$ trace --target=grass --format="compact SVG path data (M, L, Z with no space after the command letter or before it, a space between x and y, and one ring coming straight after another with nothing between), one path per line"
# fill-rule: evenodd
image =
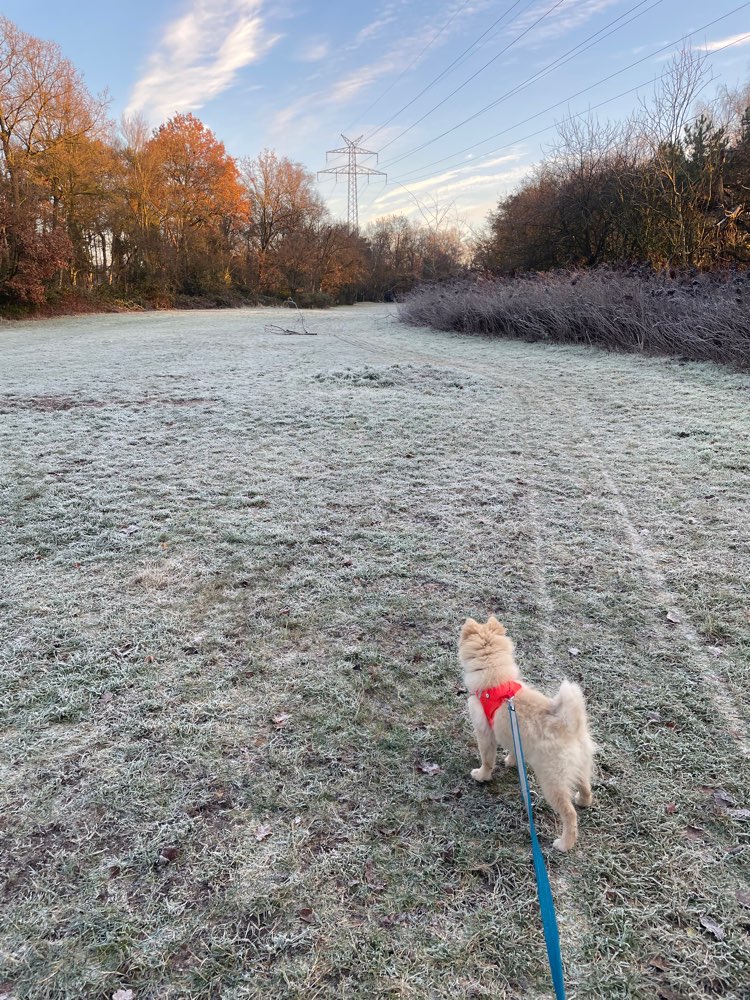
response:
M748 320L748 278L746 272L655 272L646 266L617 270L604 269L523 274L515 278L463 279L449 284L422 284L407 295L399 314L405 322L465 333L594 346L610 350L665 355L692 361L714 361L750 370L750 324Z
M568 986L574 998L743 998L750 975L748 780L749 380L717 368L508 341L472 339L401 326L387 307L358 307L308 315L313 338L268 334L265 310L90 317L5 326L0 337L0 559L3 570L0 721L1 993L19 1000L104 1000L131 989L134 999L549 997L550 990L522 806L514 774L477 787L467 775L476 762L455 655L457 631L464 616L499 613L514 637L525 676L551 691L565 674L583 684L600 750L594 809L582 814L579 847L567 857L553 853L554 814L540 801L536 811L558 909Z

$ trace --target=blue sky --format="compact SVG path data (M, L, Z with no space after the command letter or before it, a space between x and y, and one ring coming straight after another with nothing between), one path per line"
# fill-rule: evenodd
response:
M75 3L5 0L2 12L27 32L56 41L84 75L90 90L109 90L112 118L138 111L155 126L177 111L192 111L207 124L236 156L253 155L268 146L314 170L325 167L325 150L342 146L341 131L381 154L378 165L389 177L361 185L360 222L394 211L451 211L475 224L521 179L552 139L555 120L578 113L647 82L660 72L680 38L717 18L723 19L692 36L692 46L709 50L714 79L705 93L750 82L750 25L750 3L696 0L401 0L334 0L324 3L301 0L132 0L120 5L81 0ZM335 215L346 214L346 184L327 176L319 186ZM626 117L638 103L637 91L603 104L595 113L602 119ZM547 71L545 67L578 46L568 61ZM722 51L713 51L733 39L742 39ZM541 71L546 75L526 86L528 79ZM361 162L376 167L374 157Z

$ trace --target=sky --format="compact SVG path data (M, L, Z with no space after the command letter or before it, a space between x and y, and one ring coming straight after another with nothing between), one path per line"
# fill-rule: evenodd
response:
M269 147L315 171L347 163L342 155L326 157L326 151L345 147L342 133L376 156L360 156L357 162L387 175L359 179L359 223L400 211L416 219L455 218L477 228L499 199L513 190L554 141L555 121L592 112L602 121L626 118L653 91L653 81L685 41L707 53L713 79L707 84L706 97L720 86L736 87L750 82L750 2L693 0L377 0L128 0L120 5L81 0L69 5L52 0L4 0L2 13L27 32L55 42L82 73L91 92L109 92L111 118L140 113L154 128L177 112L192 112L211 128L233 156L251 158ZM336 217L347 217L347 178L320 175L318 188Z

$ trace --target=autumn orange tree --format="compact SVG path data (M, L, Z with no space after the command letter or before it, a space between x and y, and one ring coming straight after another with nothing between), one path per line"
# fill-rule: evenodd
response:
M247 208L236 162L227 153L224 146L203 123L191 114L177 114L157 129L149 143L148 153L153 171L151 197L162 241L163 264L168 281L175 290L189 295L232 284L232 264L242 225L247 215Z
M71 162L78 150L102 137L106 130L106 100L90 96L79 73L55 43L43 41L22 31L6 17L0 15L0 295L27 301L39 301L44 295L46 281L75 255L67 228L68 218L59 212L66 192L58 183L64 161Z

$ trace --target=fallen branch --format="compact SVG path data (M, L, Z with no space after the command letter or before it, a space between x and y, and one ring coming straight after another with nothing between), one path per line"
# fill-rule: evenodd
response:
M302 330L296 330L284 328L274 324L268 324L264 327L267 331L286 335L316 336L316 333L307 329L302 313L295 301L291 297L286 300L285 304L290 304L296 308L301 322Z

